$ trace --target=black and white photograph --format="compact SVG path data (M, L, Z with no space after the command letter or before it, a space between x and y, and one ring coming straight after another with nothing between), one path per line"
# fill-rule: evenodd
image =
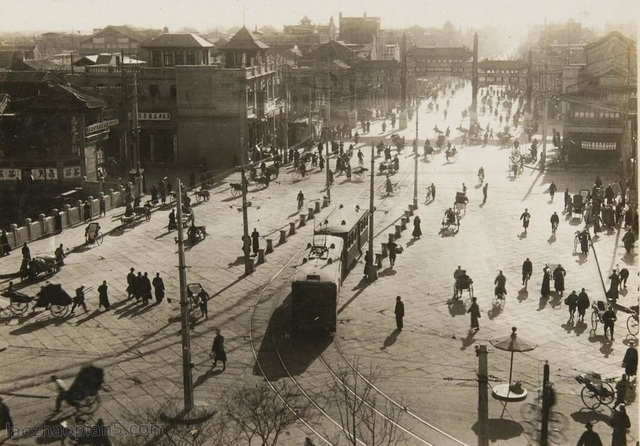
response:
M77 444L131 446L563 446L640 445L637 385L640 283L638 248L638 0L434 0L428 1L192 0L0 0L0 435L0 445Z

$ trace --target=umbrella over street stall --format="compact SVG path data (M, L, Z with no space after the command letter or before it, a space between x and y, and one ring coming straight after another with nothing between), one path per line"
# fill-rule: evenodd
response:
M513 363L514 352L525 352L534 350L537 346L518 337L516 327L512 327L512 333L508 337L491 341L491 344L495 347L499 349L511 352L509 378L509 385L512 381Z

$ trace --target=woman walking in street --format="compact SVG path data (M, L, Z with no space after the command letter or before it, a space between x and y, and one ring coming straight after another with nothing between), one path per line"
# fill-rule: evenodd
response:
M98 309L100 309L100 307L104 307L106 311L110 309L110 303L108 297L108 288L106 280L104 280L102 284L98 287L99 297L99 305Z
M545 298L548 298L550 294L550 282L552 277L552 273L550 267L546 263L543 269L543 279L541 287L541 296Z
M212 368L216 368L218 360L222 362L223 366L222 370L225 371L226 367L227 356L224 347L224 337L220 333L220 329L216 327L215 331L216 335L214 339L211 352L213 357L213 363Z
M420 225L421 223L420 217L416 215L413 222L414 228L412 234L413 238L419 239L421 237L422 233Z
M471 323L471 330L478 332L479 328L479 318L481 317L479 307L477 303L477 298L472 296L472 303L467 311L470 315Z

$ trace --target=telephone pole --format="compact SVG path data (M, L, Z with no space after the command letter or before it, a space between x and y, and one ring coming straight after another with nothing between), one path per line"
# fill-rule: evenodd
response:
M370 190L369 217L368 245L369 251L369 256L367 260L368 264L368 278L371 283L377 280L377 270L374 261L374 251L373 247L374 235L374 214L375 210L374 203L374 174L375 170L374 149L374 145L372 140L371 151Z
M177 218L179 269L180 299L181 321L182 347L183 383L184 397L184 406L185 412L189 412L194 406L192 371L193 365L191 361L190 338L190 324L189 305L186 288L187 287L185 258L184 247L184 240L182 218L182 187L181 180L177 179Z
M418 142L419 110L419 106L420 100L416 97L416 117L415 128L414 153L414 181L413 202L413 206L414 210L418 209L418 157Z

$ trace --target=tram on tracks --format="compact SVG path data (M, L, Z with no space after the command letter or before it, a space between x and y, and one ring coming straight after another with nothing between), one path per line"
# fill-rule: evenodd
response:
M332 333L336 331L338 299L342 281L352 267L355 266L364 246L367 242L369 218L368 213L356 207L349 209L341 206L333 212L314 230L313 243L309 243L302 263L295 272L292 283L292 326L295 331L312 330L326 330Z

